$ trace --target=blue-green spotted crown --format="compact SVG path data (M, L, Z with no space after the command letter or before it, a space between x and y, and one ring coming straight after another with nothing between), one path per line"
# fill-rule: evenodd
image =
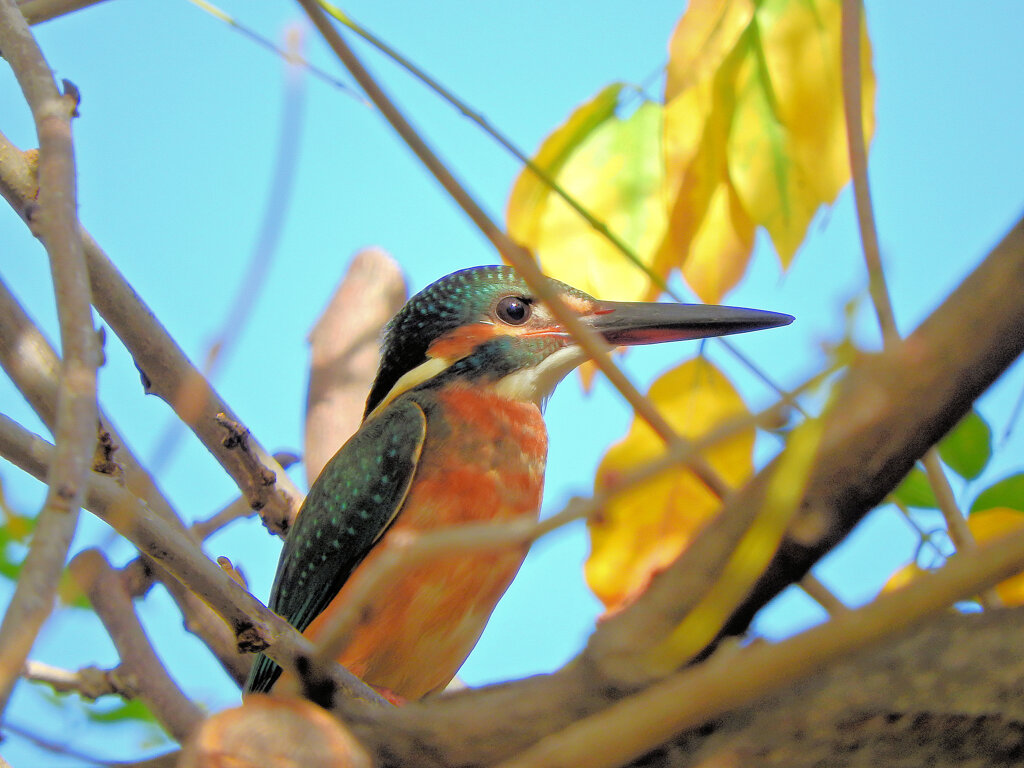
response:
M436 339L463 325L485 320L498 296L511 294L529 298L533 293L513 268L499 265L468 268L443 277L412 297L385 327L380 367L367 401L364 416L373 411L404 374L425 362L427 349ZM585 295L568 285L557 283L562 290Z

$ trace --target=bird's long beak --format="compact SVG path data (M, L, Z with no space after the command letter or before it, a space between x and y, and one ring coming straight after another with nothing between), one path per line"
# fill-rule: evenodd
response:
M788 325L795 319L790 315L761 310L715 305L641 302L618 302L600 301L592 312L581 319L604 336L605 340L613 346L640 345L672 341L697 339L759 330Z

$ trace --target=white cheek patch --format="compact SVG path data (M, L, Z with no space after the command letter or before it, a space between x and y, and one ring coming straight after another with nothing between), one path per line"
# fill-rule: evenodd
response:
M511 399L535 403L541 408L561 380L570 372L588 359L586 353L576 345L570 345L551 354L537 365L514 372L504 377L493 386L492 391Z

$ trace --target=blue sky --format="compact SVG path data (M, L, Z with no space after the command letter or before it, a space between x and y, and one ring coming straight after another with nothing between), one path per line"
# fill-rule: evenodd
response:
M222 321L257 237L270 184L284 96L284 66L278 58L184 0L157 4L110 1L36 29L55 74L72 80L84 95L76 128L81 219L187 352L197 361ZM1024 7L1016 2L963 3L867 2L878 79L877 132L871 155L871 177L885 262L901 331L910 332L965 276L1024 208L1024 143L1020 139L1024 85ZM294 185L279 247L242 339L217 378L218 389L268 448L299 450L305 393L306 336L354 251L378 244L401 261L414 291L456 268L497 261L496 255L371 108L319 80L305 79ZM614 80L654 84L682 3L526 2L499 5L440 0L430 3L373 3L360 0L345 9L473 105L530 151L580 103ZM738 338L736 343L786 386L797 384L822 362L821 343L842 335L842 303L862 295L865 283L849 190L832 210L819 215L790 272L783 275L763 236L751 272L727 302L793 313L798 321L788 329ZM580 647L599 608L582 583L580 564L587 548L581 529L571 529L539 543L462 673L471 684L556 668ZM546 411L552 440L544 512L558 511L570 495L588 493L597 463L608 445L624 434L631 416L604 383L586 398L572 379L561 386ZM366 60L492 215L500 217L518 165L478 130L389 63L367 53ZM915 540L893 513L882 510L821 568L818 575L850 602L868 600L894 568L911 556ZM182 633L170 601L158 592L138 609L179 684L214 710L233 704L238 694L194 639ZM133 363L110 333L100 398L139 455L150 457L169 417L163 403L143 395ZM52 339L57 336L44 254L12 211L0 211L0 273ZM235 495L231 483L196 440L187 437L162 477L163 488L187 519L203 519ZM53 619L32 657L69 667L116 664L116 656L98 623L68 611ZM237 525L212 539L206 550L243 566L258 597L267 595L279 546L255 523ZM41 733L100 756L125 757L69 707L62 719L31 725ZM296 5L224 1L224 9L275 41L300 15ZM35 144L31 122L9 70L0 68L1 131L23 148ZM626 361L640 388L695 350L692 344L634 350ZM1019 363L982 402L981 410L1000 435L1024 381ZM793 594L758 628L775 637L820 618L810 601ZM0 476L11 505L26 512L37 508L43 489L0 460ZM46 755L13 735L0 750L13 765L79 765L80 761ZM23 727L41 717L40 694L20 687L7 714ZM1023 468L1024 441L1018 428L991 470L990 479ZM0 410L45 434L16 391L1 379ZM344 77L313 31L306 30L305 52L317 65ZM108 531L84 515L76 548L110 540ZM770 393L739 371L745 397L754 408L770 403ZM857 336L867 348L879 343L870 310L858 314ZM709 344L708 355L733 372L729 358ZM114 545L114 558L129 558L128 546Z

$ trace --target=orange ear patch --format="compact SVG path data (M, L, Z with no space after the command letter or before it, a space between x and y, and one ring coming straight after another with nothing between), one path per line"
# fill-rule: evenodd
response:
M426 354L432 358L452 361L460 359L468 355L482 343L492 338L497 334L494 326L486 323L475 323L457 328L435 340L428 348Z

